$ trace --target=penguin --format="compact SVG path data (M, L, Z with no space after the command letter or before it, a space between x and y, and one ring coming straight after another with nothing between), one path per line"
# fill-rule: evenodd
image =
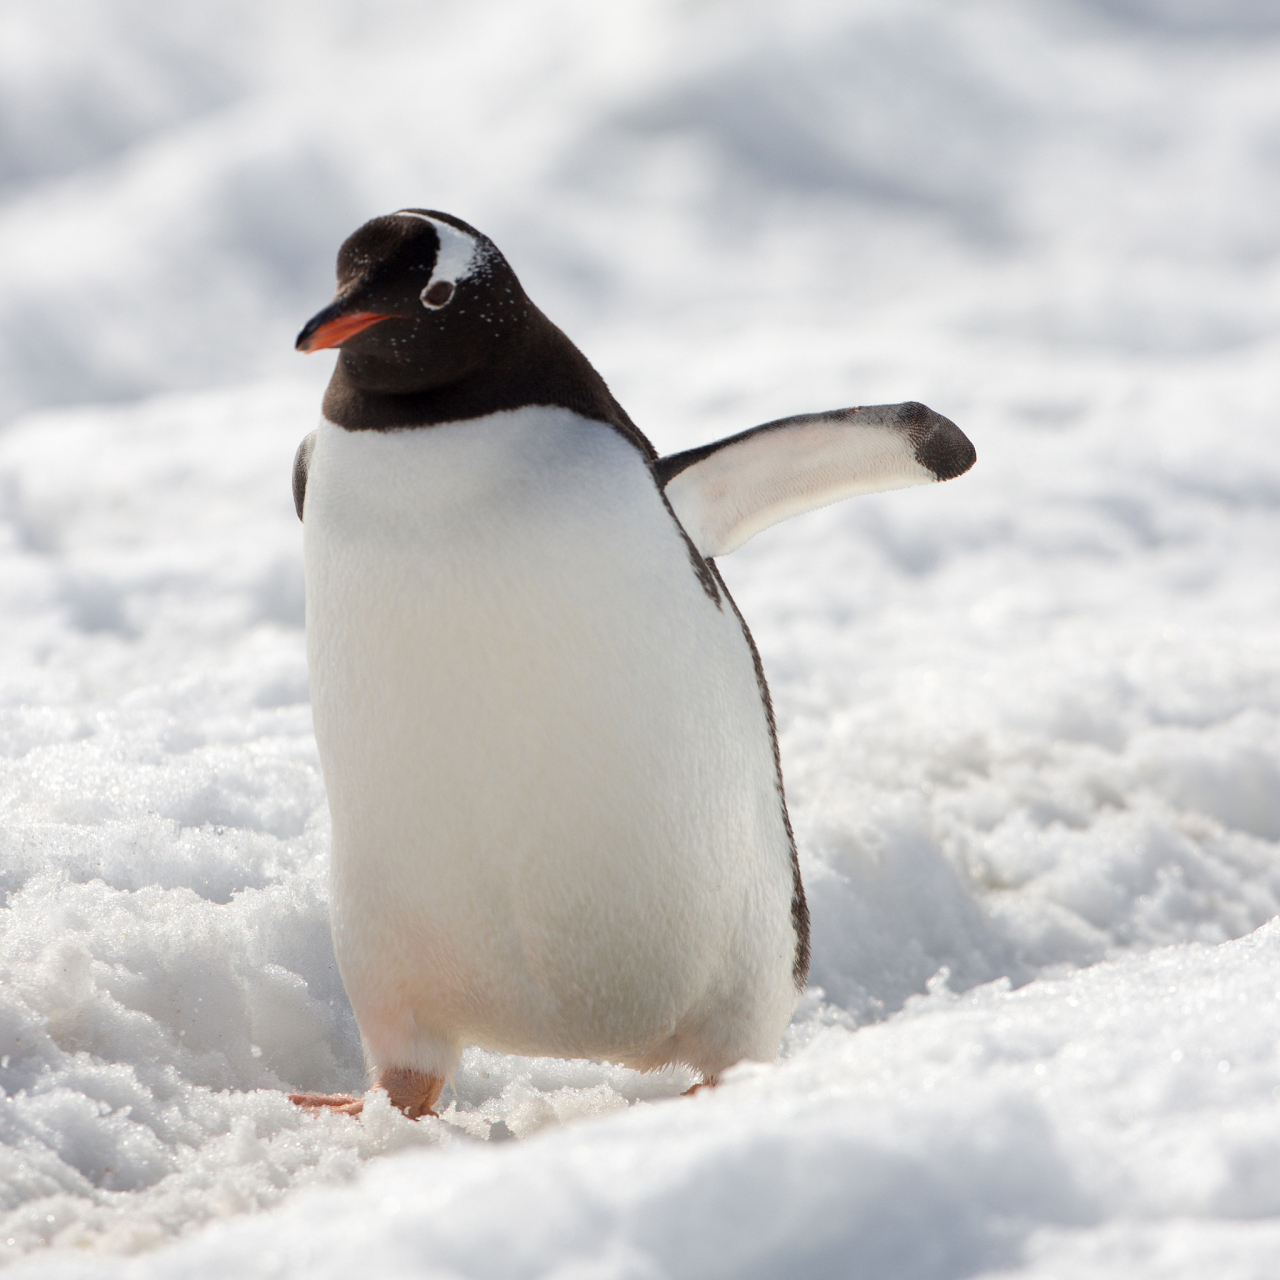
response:
M681 1063L708 1085L739 1060L772 1061L808 975L809 919L783 787L773 712L758 650L714 562L772 523L854 494L950 479L974 464L974 447L952 422L917 403L801 414L661 458L577 347L534 306L494 243L462 219L414 207L367 221L339 249L336 297L301 329L298 350L340 349L318 426L298 448L292 486L304 537L307 655L315 731L332 820L331 920L335 957L361 1033L371 1084L411 1119L430 1114L467 1044L510 1054L606 1060L644 1071ZM299 1106L359 1114L363 1096L291 1094Z

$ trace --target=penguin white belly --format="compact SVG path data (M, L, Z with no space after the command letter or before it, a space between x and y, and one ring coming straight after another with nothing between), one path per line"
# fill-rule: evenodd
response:
M768 723L748 642L730 602L710 599L643 457L615 431L559 408L525 408L465 422L385 433L320 426L307 477L305 523L308 657L315 725L333 821L332 918L337 959L373 1065L447 1075L467 1043L507 1052L605 1058L644 1068L679 1060L711 1075L742 1058L771 1059L795 1002L792 865Z

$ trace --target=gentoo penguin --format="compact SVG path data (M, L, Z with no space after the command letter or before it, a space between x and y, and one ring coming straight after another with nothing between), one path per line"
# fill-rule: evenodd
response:
M784 796L770 699L755 644L712 561L779 519L858 493L947 479L968 469L975 451L954 424L918 404L849 409L784 419L684 453L660 458L577 348L530 301L496 245L459 218L412 208L366 222L340 248L337 297L302 328L299 350L341 348L317 428L300 445L293 492L304 525L307 649L315 729L332 818L331 917L336 958L360 1028L372 1082L411 1118L430 1113L466 1044L515 1054L604 1059L644 1070L685 1063L709 1082L739 1059L772 1060L808 973L808 916ZM300 1105L358 1112L357 1096L298 1094Z

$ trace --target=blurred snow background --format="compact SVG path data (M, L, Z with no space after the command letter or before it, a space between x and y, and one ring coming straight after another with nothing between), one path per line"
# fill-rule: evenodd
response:
M1280 10L1268 0L658 0L186 2L9 0L0 13L0 850L0 1254L18 1276L937 1277L1271 1276L1280 1245L1280 925L1280 621ZM335 248L362 219L411 203L452 210L492 234L542 307L577 340L661 450L676 449L789 412L917 398L958 421L979 447L978 468L955 484L864 499L771 530L721 564L764 653L815 924L814 979L775 1068L741 1068L716 1094L670 1103L686 1082L589 1064L466 1056L440 1124L300 1116L283 1089L360 1087L359 1044L328 945L325 872L327 820L306 705L299 531L287 486L292 449L313 423L331 357L296 357L292 336L330 293Z

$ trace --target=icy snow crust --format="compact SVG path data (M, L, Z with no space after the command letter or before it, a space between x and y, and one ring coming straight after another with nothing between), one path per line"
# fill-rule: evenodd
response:
M1280 1234L1280 401L1279 23L1269 2L676 3L151 5L14 0L0 20L3 431L0 435L0 875L0 1249L16 1276L1167 1277L1273 1277ZM678 1100L688 1078L468 1052L436 1123L412 1124L375 1101L362 1122L298 1113L283 1090L361 1088L360 1046L327 938L325 801L311 734L303 651L300 534L288 494L291 451L314 422L330 359L293 356L292 335L329 295L335 247L363 218L407 206L447 208L493 235L537 300L584 348L641 426L668 452L794 412L918 398L958 421L978 445L979 466L959 482L848 502L773 529L721 564L764 654L814 921L814 979L775 1066L737 1069L716 1092Z

